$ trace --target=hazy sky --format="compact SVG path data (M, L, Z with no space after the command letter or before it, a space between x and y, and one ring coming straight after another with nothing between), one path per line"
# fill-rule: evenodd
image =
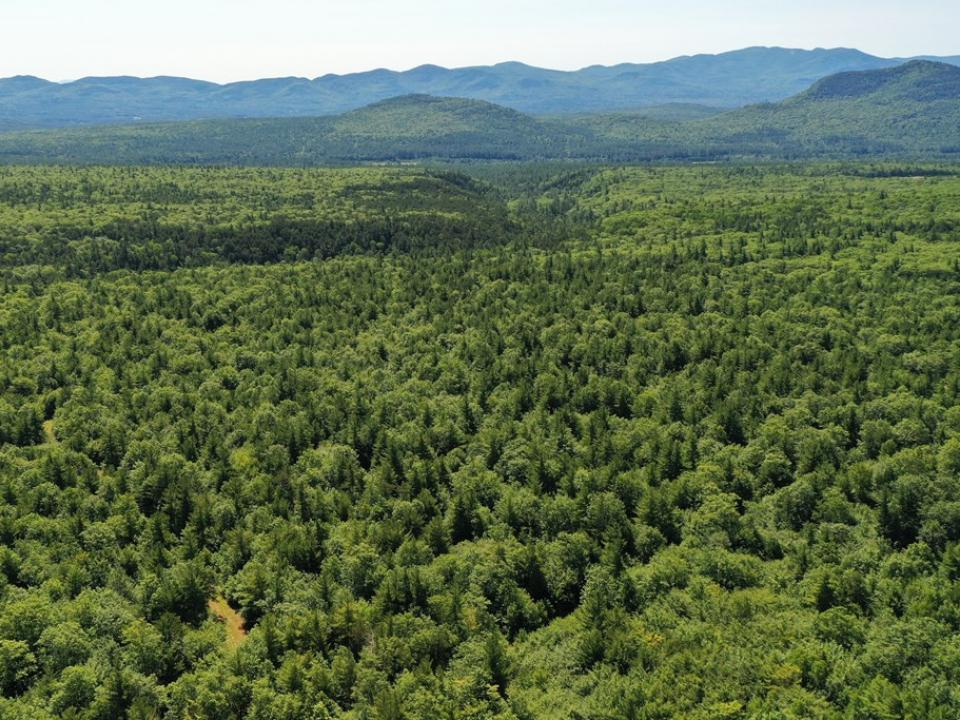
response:
M382 67L405 69L428 62L450 67L515 60L546 67L573 69L596 63L642 62L701 52L717 52L752 45L777 45L793 47L855 47L879 55L960 54L960 0L726 0L718 3L703 0L485 0L476 3L453 0L268 0L0 0L0 77L27 73L59 81L89 75L180 75L220 81L291 75L312 77Z

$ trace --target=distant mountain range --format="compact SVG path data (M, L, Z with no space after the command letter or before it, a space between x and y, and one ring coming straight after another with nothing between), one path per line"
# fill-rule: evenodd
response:
M633 111L536 117L481 100L411 95L390 99L336 116L305 118L236 119L24 131L0 134L0 163L29 163L305 165L447 159L652 161L722 160L740 158L919 158L960 159L960 67L932 61L912 61L891 68L833 74L787 100L720 112L695 105L671 105Z
M400 95L421 94L483 100L531 114L559 114L628 110L677 103L729 108L781 100L801 92L819 79L841 72L884 69L902 64L904 59L879 58L853 49L826 49L804 50L757 47L714 55L685 56L662 62L589 67L571 72L542 69L512 62L492 66L446 69L428 64L402 73L383 69L347 75L326 75L312 80L291 77L222 84L173 77L140 78L126 77L87 78L67 83L54 83L27 75L0 80L0 130L223 118L300 117L338 114ZM934 59L960 66L960 56Z

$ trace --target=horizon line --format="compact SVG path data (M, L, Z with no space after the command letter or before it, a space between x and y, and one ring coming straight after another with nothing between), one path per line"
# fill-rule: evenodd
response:
M35 75L23 73L0 78L0 82L21 79L37 80L54 85L67 85L90 80L154 80L167 79L184 80L223 87L240 84L274 80L300 80L310 82L331 78L341 78L376 73L405 74L419 70L431 69L449 72L460 70L501 67L508 65L521 66L535 70L564 74L574 74L597 68L615 68L623 66L648 66L704 57L715 57L754 50L779 50L791 52L835 52L840 51L857 52L869 57L885 60L904 61L919 59L952 58L960 56L946 55L918 55L898 57L885 57L847 46L802 48L771 45L753 45L714 53L707 52L677 55L663 59L644 62L625 61L607 65L596 63L569 70L540 66L517 60L503 60L495 63L457 66L445 66L427 62L404 69L391 69L383 66L343 73L326 73L312 77L304 75L287 75L267 76L222 82L204 79L194 76L165 74L141 75L118 74L114 75L87 75L67 80L52 80Z

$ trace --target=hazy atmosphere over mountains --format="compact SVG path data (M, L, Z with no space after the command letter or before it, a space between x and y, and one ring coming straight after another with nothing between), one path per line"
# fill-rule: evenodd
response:
M494 66L447 69L428 64L403 72L380 69L348 75L325 75L312 80L301 78L273 78L221 85L203 81L172 77L138 78L130 77L86 78L67 83L55 83L26 75L0 80L0 129L7 129L221 118L318 116L336 114L400 95L423 94L484 100L532 114L580 113L635 109L672 103L685 103L727 108L782 100L803 91L819 79L839 72L880 69L899 65L905 60L876 57L850 48L804 50L756 47L714 55L685 56L658 63L587 67L574 73L543 69L509 61ZM960 65L960 56L937 59Z
M960 155L960 67L940 62L914 60L896 66L831 74L784 101L723 110L703 105L671 104L621 111L535 116L483 100L418 94L395 97L330 117L221 119L66 128L0 133L0 162L249 165L311 165L422 160L580 160L629 162L667 160L674 161L762 158L782 159L871 157L950 158Z

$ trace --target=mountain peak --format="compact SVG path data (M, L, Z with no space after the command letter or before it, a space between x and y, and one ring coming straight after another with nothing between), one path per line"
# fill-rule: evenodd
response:
M408 74L424 76L432 76L441 75L450 71L448 69L438 65L429 63L427 64L422 64L407 71Z
M410 93L381 100L356 109L355 112L360 112L375 108L403 107L434 104L444 100L440 98L424 93Z
M455 97L436 96L427 94L408 94L379 101L352 111L348 115L359 116L386 111L400 111L453 113L459 115L496 115L513 118L526 118L523 114L515 110L483 100Z
M55 84L35 76L29 75L19 75L7 78L0 79L0 89L15 91L20 91L36 89L46 87Z
M882 69L839 73L822 79L799 97L805 99L818 100L847 99L871 96L877 99L927 101L960 98L960 68L949 64L927 60L912 60L901 65Z

